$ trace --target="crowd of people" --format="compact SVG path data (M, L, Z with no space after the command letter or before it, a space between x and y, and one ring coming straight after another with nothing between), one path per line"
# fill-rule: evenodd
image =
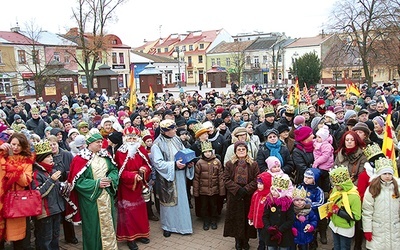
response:
M294 105L288 105L287 89L264 90L257 88L241 89L237 86L225 95L213 89L203 97L198 91L191 95L184 93L175 96L167 91L150 104L142 97L131 112L123 96L91 92L87 95L63 95L60 101L45 102L40 98L32 104L13 98L1 101L0 114L0 196L4 197L9 190L37 189L42 195L42 215L30 218L4 218L0 215L0 249L4 249L5 242L12 242L14 249L29 249L33 222L36 249L59 249L60 225L63 225L65 240L71 244L78 244L73 225L82 224L83 249L118 249L117 242L126 242L130 250L139 249L138 243L146 244L150 242L150 220L159 221L165 238L175 234L193 234L191 208L203 222L203 230L216 230L224 210L223 236L235 238L235 249L250 249L249 239L258 238L258 249L317 249L318 244L327 244L327 230L332 232L334 249L361 249L365 243L368 249L395 249L400 239L400 202L396 163L386 157L382 150L387 115L390 110L394 147L397 157L400 110L397 86L386 84L380 87L375 83L369 88L360 85L360 95L341 92L333 88L310 89L306 97ZM190 161L175 157L178 153L187 152L188 148L196 157ZM327 214L321 218L320 206L327 207ZM0 208L4 205L1 198Z

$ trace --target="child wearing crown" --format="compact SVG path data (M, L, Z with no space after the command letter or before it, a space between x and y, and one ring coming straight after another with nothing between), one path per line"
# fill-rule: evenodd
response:
M371 182L365 194L362 206L362 221L365 239L367 240L366 245L367 249L372 249L376 250L383 249L398 249L400 243L399 230L398 226L400 222L400 192L397 179L393 177L394 171L391 160L385 157L381 157L375 163L376 173L375 177Z
M294 238L291 230L295 220L295 216L292 201L292 195L288 195L289 192L290 180L286 174L281 176L275 176L272 181L271 191L267 198L263 216L264 230L266 230L266 238L267 248L288 248L294 246Z
M259 243L258 249L265 249L266 245L265 238L266 238L263 221L262 217L263 215L267 197L270 192L271 185L272 180L271 176L268 172L264 172L259 174L257 178L257 189L252 196L252 198L248 215L248 221L249 225L253 226L257 229L258 233Z
M302 186L294 189L293 196L293 201L295 217L295 221L292 228L292 232L294 236L294 241L297 246L296 249L305 250L309 249L309 245L314 239L314 230L316 229L318 221L318 217L312 208L311 204L311 200L307 199L307 193L306 189Z
M331 219L329 226L333 232L334 248L336 250L350 250L351 248L352 239L355 233L355 222L361 219L361 202L359 194L350 177L349 170L345 166L341 166L333 169L330 174L331 181L334 187L328 200L333 204L332 206Z
M225 195L225 190L223 178L223 169L220 161L213 152L213 150L211 142L205 141L201 143L201 151L202 149L201 158L197 162L195 166L195 172L193 182L193 193L194 197L197 197L200 202L200 215L203 219L203 230L209 230L211 224L211 229L217 230L218 208L217 204L220 196Z

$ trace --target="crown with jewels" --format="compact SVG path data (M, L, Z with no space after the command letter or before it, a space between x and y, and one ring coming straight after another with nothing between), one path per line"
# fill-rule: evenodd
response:
M41 155L47 153L51 153L52 151L51 146L50 148L50 143L47 141L41 141L37 143L34 143L34 148L36 155Z
M264 107L264 113L267 114L275 114L274 107L272 105L268 105Z
M379 154L383 154L382 151L382 150L378 144L374 143L370 144L363 150L363 151L369 161L372 157L379 155Z
M212 143L208 141L203 141L205 142L201 142L201 148L202 152L211 151L213 150Z
M303 114L304 113L309 112L307 104L303 103L305 104L300 104L299 109L299 114Z
M307 193L307 192L302 185L301 187L295 188L293 191L293 199L306 199Z
M375 160L375 167L376 173L379 173L382 169L387 168L393 168L393 165L392 160L386 157L380 157L379 159Z
M339 166L338 168L337 166L334 168L329 172L331 181L333 185L340 185L350 180L351 181L350 175L348 170L347 167L343 166Z
M284 176L277 176L273 177L272 186L280 190L289 190L290 180L287 176L283 175Z

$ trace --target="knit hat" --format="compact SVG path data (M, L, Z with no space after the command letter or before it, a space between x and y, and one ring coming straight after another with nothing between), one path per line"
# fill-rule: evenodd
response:
M357 122L358 121L354 118L351 118L347 120L346 125L349 126L355 126Z
M99 140L102 140L103 138L98 129L92 128L86 135L86 144L88 144L88 145Z
M277 136L279 136L279 134L278 130L277 130L273 128L274 129L268 129L264 132L264 136L267 138L269 135L273 133L274 134Z
M339 106L334 107L334 111L333 109L334 114L336 114L340 112L344 112L344 111L343 107Z
M296 127L297 129L297 127L305 122L305 117L301 115L297 115L294 119L293 121L295 129Z
M74 128L73 128L69 130L68 133L68 137L69 137L74 133L80 134L79 133L78 129Z
M224 110L222 113L221 118L224 119L229 116L231 116L229 112L230 111Z
M225 109L221 107L219 107L215 110L216 114L222 114Z
M213 121L215 129L216 128L217 128L223 123L224 123L222 119L220 118L218 118Z
M383 127L385 126L385 122L384 120L381 116L377 116L375 117L374 117L372 121L373 121L377 122L379 126Z
M345 122L352 117L358 116L357 115L357 113L353 110L346 110L344 117L344 120Z
M237 141L236 143L235 141L234 148L234 152L236 152L236 149L240 146L247 148L245 149L248 150L248 148L246 142L241 141Z
M317 105L321 105L325 104L325 100L321 99L318 99L317 101Z
M280 134L286 131L289 132L290 130L288 126L289 125L284 124L280 124L282 125L279 125L277 129L279 133Z
M329 136L329 130L327 126L325 124L323 127L319 129L316 133L317 136L321 137L322 141L325 141Z
M22 119L21 118L21 116L19 114L15 114L14 116L14 120Z
M281 166L280 160L277 157L273 156L269 156L265 161L269 170L273 167L277 165Z
M123 125L128 124L126 123L131 123L131 121L129 117L126 117L123 121Z
M313 134L313 130L309 127L307 126L303 126L294 131L295 136L295 140L299 142L300 142L306 139L311 135Z
M84 135L77 135L74 140L75 145L76 147L80 147L86 144L86 140Z
M318 125L321 121L323 118L324 117L316 116L318 117L314 117L310 124L312 129L315 130L316 130Z
M52 122L53 121L57 119L61 119L60 118L58 115L54 114L55 115L51 115Z
M319 169L317 168L309 168L305 171L304 176L305 177L313 178L314 179L314 183L317 183L319 179L321 173Z
M122 144L122 138L123 134L120 132L113 132L109 134L107 138L113 143L118 145Z
M375 163L376 175L379 176L386 173L389 173L393 175L394 173L393 165L392 160L385 157L382 157L375 161Z
M106 122L110 122L112 125L112 119L111 121L110 117L106 117L102 119L101 123L101 127L105 127L104 126Z
M336 118L335 112L334 114L332 111L327 111L324 115L325 117L329 117L334 121Z
M186 122L187 126L192 125L190 124L195 124L199 122L198 120L192 118L190 119Z

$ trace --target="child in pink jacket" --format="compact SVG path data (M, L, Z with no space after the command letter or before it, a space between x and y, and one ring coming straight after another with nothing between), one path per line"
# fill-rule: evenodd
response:
M314 157L314 162L312 167L320 169L321 173L320 182L319 180L319 185L324 192L329 192L330 188L329 171L333 167L334 163L334 154L333 156L334 149L332 145L333 139L329 132L328 127L324 125L323 127L319 129L316 133L316 138L314 141L314 149L313 153Z

